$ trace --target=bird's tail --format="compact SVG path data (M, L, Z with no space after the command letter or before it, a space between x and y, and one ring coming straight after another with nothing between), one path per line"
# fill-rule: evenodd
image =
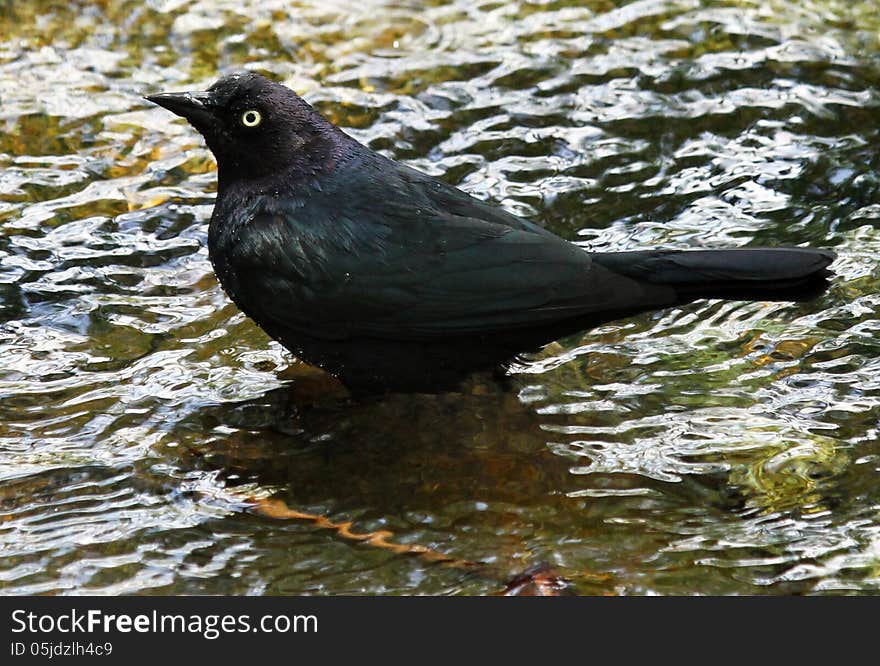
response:
M799 248L741 248L726 250L659 250L593 254L594 261L616 272L638 280L667 285L673 288L683 302L701 298L722 298L742 300L807 300L816 296L825 289L830 272L826 268L837 258L833 251Z

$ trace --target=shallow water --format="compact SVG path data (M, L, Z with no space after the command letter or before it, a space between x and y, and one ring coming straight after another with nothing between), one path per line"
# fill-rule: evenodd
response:
M771 594L876 592L880 586L880 284L880 185L877 131L880 23L874 2L661 0L386 2L187 1L0 3L0 594L103 594L481 594L499 592L513 575L545 562L579 594ZM229 303L212 274L204 243L215 189L215 166L198 135L182 121L140 99L150 92L204 87L221 71L246 65L285 81L361 141L597 250L799 244L837 249L836 277L828 293L807 304L705 301L626 319L557 342L513 369L505 385L476 378L457 392L348 401L268 338ZM450 564L380 546L387 541L458 558ZM387 529L392 535L369 544L344 536L321 519L361 534Z

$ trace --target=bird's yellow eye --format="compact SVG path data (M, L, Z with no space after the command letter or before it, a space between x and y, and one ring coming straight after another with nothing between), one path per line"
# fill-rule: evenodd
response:
M261 114L256 110L247 110L242 114L241 119L242 124L247 127L255 127L260 124L261 120Z

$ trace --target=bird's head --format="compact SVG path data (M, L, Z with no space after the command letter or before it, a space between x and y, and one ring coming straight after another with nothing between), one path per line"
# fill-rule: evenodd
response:
M238 72L224 76L205 91L154 94L145 98L188 120L191 125L201 133L218 162L221 190L225 181L261 179L293 170L306 177L326 168L333 159L334 147L341 132L290 89L253 72Z

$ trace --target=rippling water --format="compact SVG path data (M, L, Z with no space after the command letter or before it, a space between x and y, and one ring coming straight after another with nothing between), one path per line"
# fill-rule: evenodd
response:
M579 593L760 594L875 592L880 588L880 284L880 198L878 108L880 18L869 0L407 1L233 1L0 2L0 594L494 593L521 570L546 562ZM347 401L244 318L222 293L211 271L204 243L215 187L215 164L197 134L183 122L141 100L144 93L205 87L222 71L246 65L289 84L360 141L597 250L796 244L836 248L838 276L827 294L807 304L702 301L624 320L559 341L514 369L505 385L472 380L458 393ZM349 532L389 531L388 541L483 564L478 570L356 541L325 526L350 522Z

